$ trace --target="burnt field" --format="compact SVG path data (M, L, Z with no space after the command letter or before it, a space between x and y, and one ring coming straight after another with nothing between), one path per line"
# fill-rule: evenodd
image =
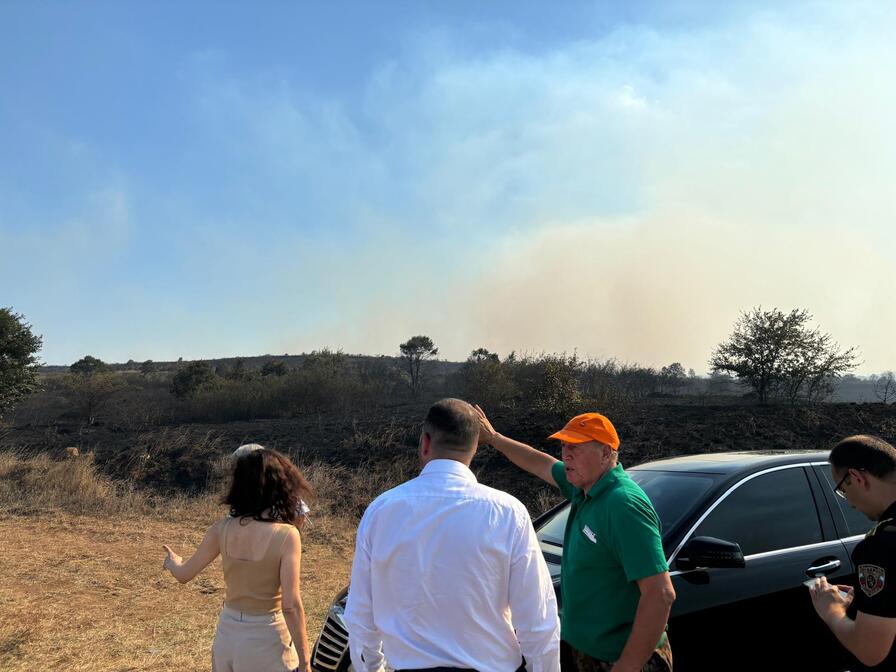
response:
M123 422L102 421L90 426L64 420L47 425L25 424L7 428L0 439L0 450L12 450L25 455L45 454L62 459L67 447L77 447L81 453L92 452L97 469L113 479L127 481L140 488L191 495L205 491L213 477L214 463L243 442L257 442L290 454L299 464L322 463L351 472L360 470L383 476L383 486L414 474L417 437L428 401L376 408L357 412L310 413L291 418L258 419L215 423L197 422L135 427ZM676 400L643 400L608 408L579 407L570 411L602 410L616 423L621 439L621 458L625 466L679 454L748 450L825 449L846 434L871 433L896 441L896 406L879 404L832 403L801 406L752 404L724 399L699 401L685 398ZM545 438L565 422L566 415L528 410L486 409L498 431L554 453L558 446ZM510 491L533 508L541 490L531 478L518 472L497 452L483 447L472 465L482 482ZM379 493L356 493L356 507Z

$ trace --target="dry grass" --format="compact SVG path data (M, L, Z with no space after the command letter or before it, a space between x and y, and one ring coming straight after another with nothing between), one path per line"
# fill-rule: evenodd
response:
M210 668L210 646L224 591L219 559L188 585L179 585L162 567L162 543L168 543L183 556L197 546L207 526L223 513L213 497L165 499L144 495L127 486L99 477L88 457L58 462L39 457L26 460L12 454L0 454L0 533L5 551L0 555L0 669L11 672L63 669L75 671L200 670ZM355 524L353 517L339 517L322 509L304 535L303 594L312 644L333 596L348 582Z

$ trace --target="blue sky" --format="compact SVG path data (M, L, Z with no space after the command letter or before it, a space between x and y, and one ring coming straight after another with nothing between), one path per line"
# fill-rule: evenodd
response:
M43 361L66 364L88 353L113 361L301 352L325 346L390 355L407 336L426 332L454 359L481 345L497 351L567 351L659 365L676 360L703 372L712 347L728 332L739 311L753 306L806 307L841 343L860 346L866 373L896 366L893 260L896 249L896 123L894 10L888 3L493 3L488 2L270 3L7 2L0 5L0 301L25 314L44 339Z

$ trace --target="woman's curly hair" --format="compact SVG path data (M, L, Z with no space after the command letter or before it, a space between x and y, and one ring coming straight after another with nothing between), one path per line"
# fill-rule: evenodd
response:
M294 523L297 517L301 499L308 499L312 494L310 485L297 467L284 455L274 450L258 449L241 456L236 460L230 490L221 502L230 507L230 516L268 522Z

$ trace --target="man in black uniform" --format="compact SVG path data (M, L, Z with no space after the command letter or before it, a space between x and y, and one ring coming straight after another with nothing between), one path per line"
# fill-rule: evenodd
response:
M896 448L877 437L860 435L846 438L835 446L829 457L836 494L848 500L851 506L878 522L854 550L852 557L857 573L857 585L852 587L830 585L823 577L810 589L815 609L843 645L857 658L859 664L850 670L896 671L896 520Z

